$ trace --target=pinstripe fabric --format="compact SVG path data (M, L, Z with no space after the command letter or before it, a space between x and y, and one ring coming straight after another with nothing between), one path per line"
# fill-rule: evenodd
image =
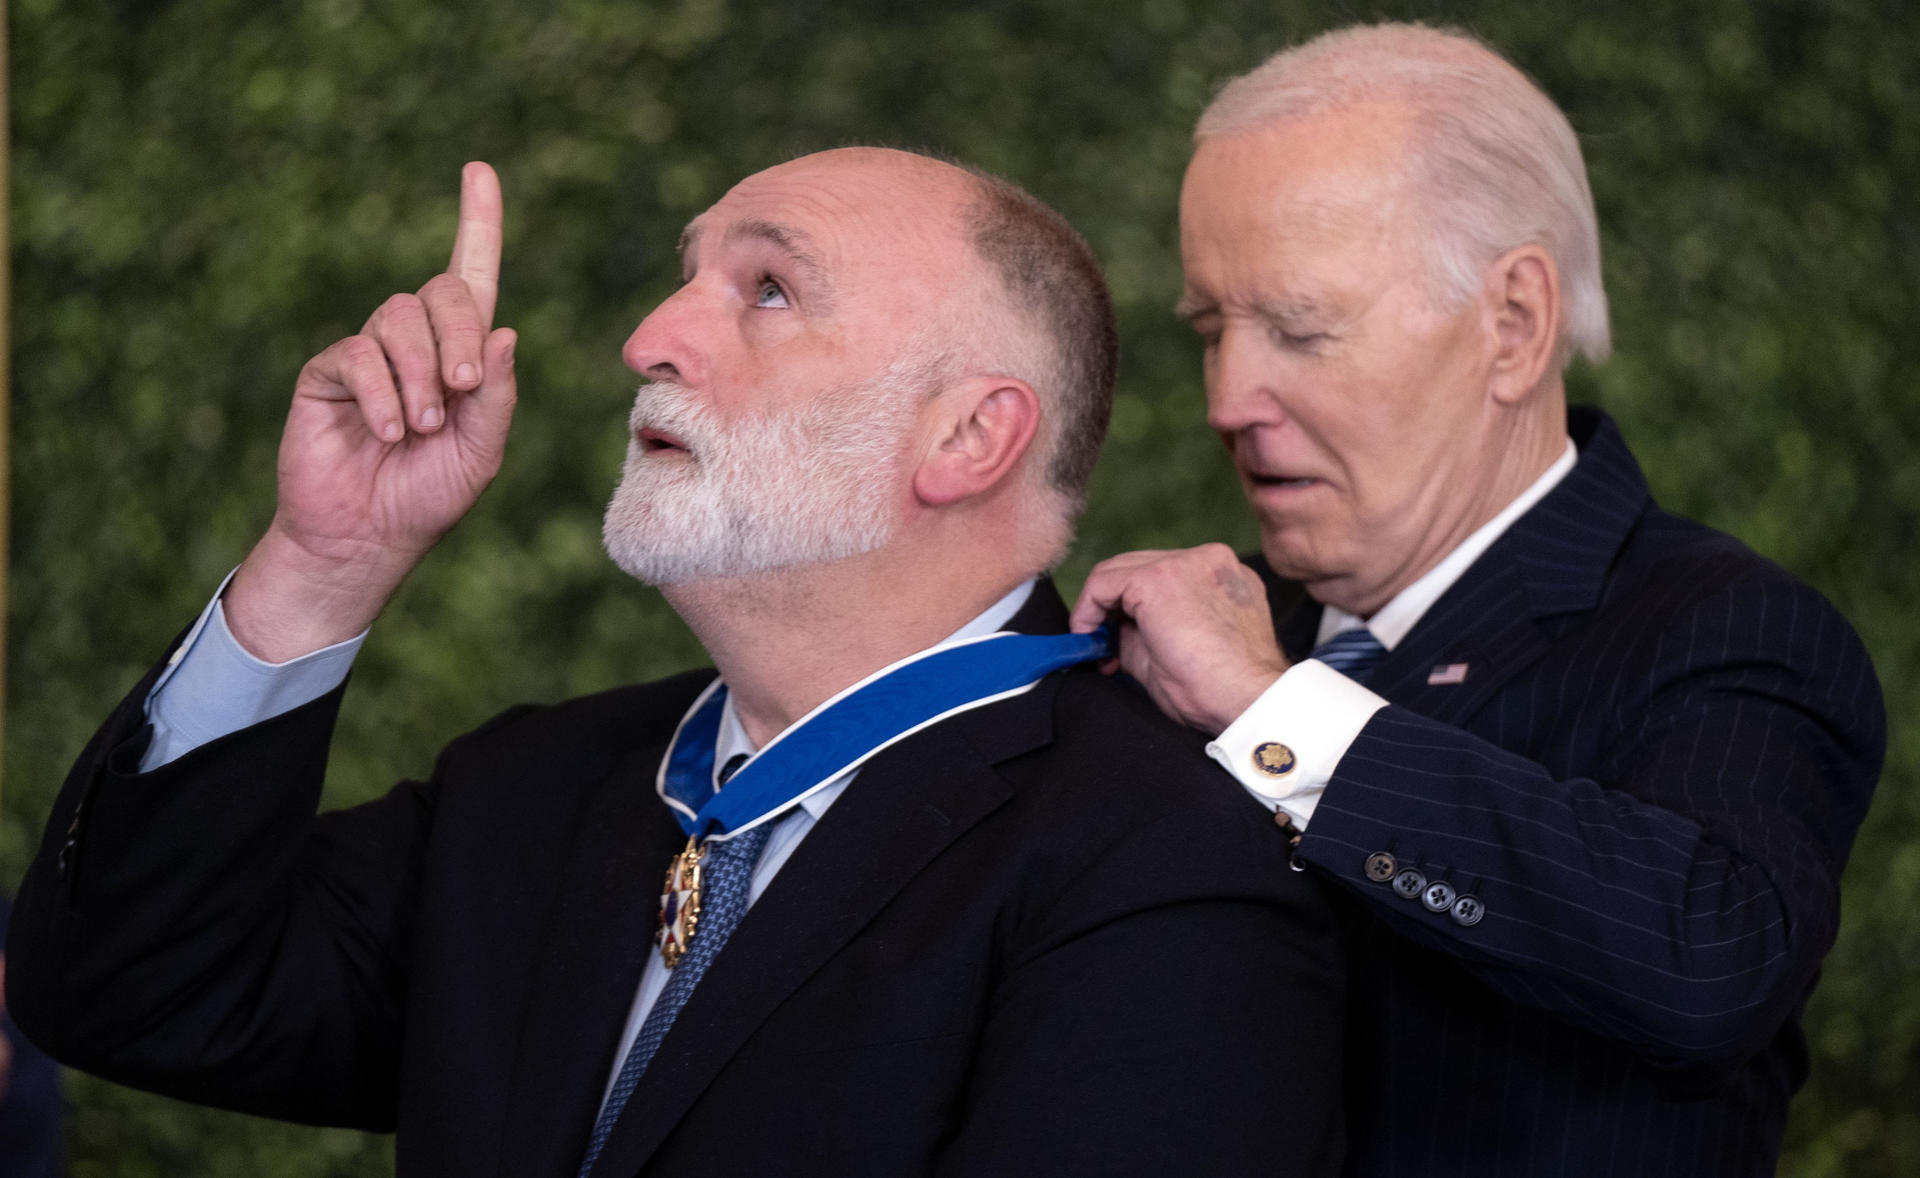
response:
M1349 1173L1385 1178L1472 1175L1771 1175L1790 1098L1808 1062L1798 1016L1838 925L1837 881L1884 756L1884 714L1875 674L1853 630L1820 595L1728 537L1658 510L1612 423L1594 410L1575 410L1569 419L1582 457L1570 476L1489 550L1376 669L1370 685L1388 699L1340 763L1298 853L1342 886L1354 927ZM1361 867L1378 850L1485 906L1471 925L1368 880ZM1296 588L1273 582L1277 622L1293 653L1309 644L1318 613ZM1464 683L1428 685L1435 666L1468 664Z

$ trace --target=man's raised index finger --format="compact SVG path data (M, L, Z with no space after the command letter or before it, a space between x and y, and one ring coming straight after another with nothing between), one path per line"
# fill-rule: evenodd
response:
M497 298L502 242L503 202L498 177L487 163L474 161L463 167L458 229L447 272L466 282L476 304L484 329L491 326Z

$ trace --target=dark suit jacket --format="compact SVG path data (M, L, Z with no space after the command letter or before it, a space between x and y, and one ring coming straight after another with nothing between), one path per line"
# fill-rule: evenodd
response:
M1575 410L1569 422L1581 455L1570 475L1487 550L1376 670L1368 685L1388 699L1340 762L1299 846L1299 857L1344 889L1353 937L1349 1070L1350 1174L1374 1176L1771 1175L1789 1102L1808 1065L1798 1017L1838 926L1838 878L1883 760L1885 714L1867 655L1847 623L1814 591L1728 537L1658 510L1615 427L1597 411ZM1295 659L1310 650L1321 610L1299 589L1267 574L1284 645ZM1417 876L1402 895L1387 876L1381 852ZM1435 668L1466 663L1464 682L1429 684Z
M9 1054L9 1064L0 1070L0 1174L8 1178L57 1178L61 1174L60 1153L63 1112L57 1065L20 1034L5 1011L0 1011L0 1036L4 1036ZM4 936L11 915L11 901L0 894L0 936Z
M1195 740L1117 682L1081 668L907 739L869 762L754 905L677 1020L596 1164L595 1175L1098 1173L1325 1174L1338 1170L1341 954L1327 899L1307 876L1269 870L1282 838L1265 814L1206 762ZM16 915L8 986L22 1024L58 1057L121 1082L268 1116L397 1130L403 1176L571 1176L578 1164L650 944L664 865L684 841L653 789L654 770L676 723L711 671L546 707L515 710L448 746L432 776L367 805L313 817L338 693L140 775L142 683L96 736L63 790ZM1059 629L1065 612L1051 589L1038 592L1016 625Z

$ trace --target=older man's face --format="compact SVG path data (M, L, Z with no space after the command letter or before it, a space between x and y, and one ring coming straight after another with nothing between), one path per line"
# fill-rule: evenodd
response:
M908 494L905 463L931 373L904 352L918 327L934 320L948 280L966 264L950 204L912 161L881 152L847 151L810 156L750 177L689 226L682 243L684 285L639 325L622 352L629 366L649 379L636 400L625 472L606 516L606 543L617 564L642 579L660 584L742 574L857 555L888 541Z
M1489 447L1496 445L1486 394L1491 341L1478 301L1450 310L1434 306L1414 198L1393 170L1406 128L1396 112L1363 108L1213 138L1199 145L1187 172L1180 206L1185 288L1181 309L1203 339L1210 423L1225 439L1262 529L1264 554L1279 573L1307 582L1317 599L1370 615L1457 540L1476 509Z

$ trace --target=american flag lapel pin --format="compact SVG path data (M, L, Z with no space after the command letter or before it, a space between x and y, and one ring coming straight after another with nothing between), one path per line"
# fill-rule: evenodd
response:
M1430 670L1425 683L1430 686L1459 685L1465 681L1469 670L1469 664L1463 662L1438 665Z

